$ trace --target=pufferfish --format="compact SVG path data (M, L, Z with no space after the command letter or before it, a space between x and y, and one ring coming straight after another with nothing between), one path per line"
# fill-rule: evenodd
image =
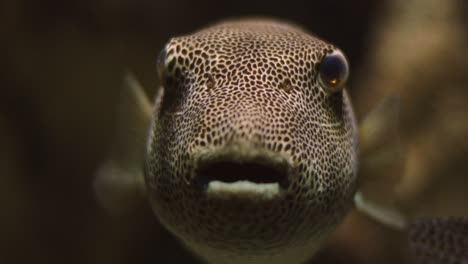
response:
M313 256L353 206L386 223L401 228L409 225L398 212L373 204L358 189L358 164L364 157L359 157L359 149L371 156L376 154L365 150L379 150L380 138L390 135L398 103L395 99L387 100L369 114L358 130L350 98L345 88L349 73L349 66L345 55L339 48L316 37L297 25L270 19L243 19L222 22L188 35L170 39L161 52L157 62L157 72L160 85L152 105L134 77L127 75L115 143L109 158L99 170L95 183L98 200L107 208L114 210L132 205L140 193L144 195L159 221L191 251L206 263L302 263Z

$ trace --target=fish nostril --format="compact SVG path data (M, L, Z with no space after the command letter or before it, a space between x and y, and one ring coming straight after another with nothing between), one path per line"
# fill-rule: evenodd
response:
M247 181L259 184L278 183L283 188L287 188L288 184L288 169L287 164L271 162L260 160L245 161L233 160L213 159L215 160L207 160L200 162L196 172L197 181L203 186L206 187L211 181L218 181L226 183L232 183L240 181Z

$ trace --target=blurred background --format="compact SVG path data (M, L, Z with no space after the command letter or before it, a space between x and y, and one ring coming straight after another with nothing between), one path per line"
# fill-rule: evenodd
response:
M185 0L68 0L1 0L0 5L0 81L0 263L198 263L178 242L159 225L147 206L143 206L123 215L111 215L98 206L91 186L95 171L105 157L110 141L123 72L131 70L144 86L149 97L153 97L157 84L155 67L157 54L171 36L187 33L224 18L257 15L276 17L299 23L322 38L336 44L346 53L351 63L350 91L360 120L386 95L396 94L402 98L400 131L404 149L404 167L397 173L393 172L376 176L398 178L394 186L388 187L388 192L413 215L453 215L468 216L467 194L468 190L468 73L468 5L462 0L437 0L273 1L242 0L225 2L208 0L191 1ZM353 211L312 263L410 263L404 234L394 232Z

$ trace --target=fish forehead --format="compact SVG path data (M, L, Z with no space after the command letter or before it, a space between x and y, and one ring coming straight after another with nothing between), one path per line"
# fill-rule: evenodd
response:
M274 74L279 78L288 76L288 71L295 70L295 76L288 77L310 76L314 75L318 63L326 54L331 52L336 47L315 37L297 26L281 22L265 20L248 20L246 21L233 21L220 23L189 35L172 38L166 47L167 56L165 62L170 65L169 70L174 70L173 65L177 65L188 73L215 72L219 70L224 73L230 70L234 70L238 73L249 74L255 66L264 67L270 66L280 71ZM202 63L203 69L197 69ZM220 65L221 69L215 67Z
M241 43L247 42L252 43L264 44L268 46L286 45L290 48L298 48L304 50L305 45L313 47L324 46L332 47L332 45L325 42L298 26L290 23L264 19L246 19L248 20L231 21L227 21L216 24L191 34L174 38L174 40L181 41L187 41L187 44L197 46L206 43L217 43L227 47L241 46Z
M336 105L342 103L341 98L330 97L318 84L317 71L320 60L328 53L332 52L336 47L313 36L299 27L291 24L270 20L249 20L223 22L186 36L172 38L166 46L165 64L183 91L177 96L181 98L179 106L187 108L208 100L214 105L203 108L218 108L231 104L229 112L245 112L245 110L261 118L267 113L260 113L259 106L269 104L273 107L269 108L270 115L294 115L313 120L320 125L335 125L341 121L340 113L335 113ZM199 113L208 118L212 117L213 113ZM291 125L308 122L296 120ZM212 85L212 89L207 89L208 85Z

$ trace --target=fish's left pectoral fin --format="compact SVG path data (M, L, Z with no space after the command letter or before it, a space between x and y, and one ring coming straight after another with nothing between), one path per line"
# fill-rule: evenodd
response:
M151 117L152 106L147 98L143 89L136 79L132 74L128 73L123 77L123 85L118 103L114 127L110 129L111 139L107 158L98 169L96 175L94 183L94 189L98 201L100 205L109 211L114 212L121 212L129 210L133 206L144 201L143 200L145 189L144 185L143 168L146 144Z
M380 201L374 200L369 197L366 197L362 192L358 191L354 197L354 202L355 206L358 211L375 220L385 225L399 230L403 230L407 227L408 223L407 217L403 213L390 203L385 203Z
M123 167L116 161L109 159L101 165L97 171L93 186L94 191L99 205L111 213L118 214L128 212L144 203L145 194L144 191L144 181L142 173L142 170L137 168L133 169Z
M468 264L468 219L459 217L446 217L440 218L427 217L414 220L408 227L408 237L414 256L420 264L430 263L439 264L453 263Z
M127 71L123 76L122 85L120 103L127 109L125 110L121 108L118 112L129 112L131 111L142 119L150 120L152 111L152 105L150 101L145 92L143 87L137 79L135 75Z

